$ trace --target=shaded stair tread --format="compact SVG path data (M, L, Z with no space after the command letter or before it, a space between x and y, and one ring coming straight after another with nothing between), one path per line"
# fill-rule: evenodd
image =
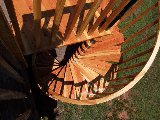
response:
M84 84L82 83L86 81L85 80L79 71L71 61L70 59L69 62L70 68L72 76L72 77L74 81L74 84L72 94L74 94L74 99L76 99L80 97L80 90L82 85L80 84Z
M39 67L35 68L37 69L40 76L43 77L48 74L52 72L52 66L48 67Z
M63 90L64 77L65 73L66 66L65 66L63 67L62 67L60 71L56 77L55 77L53 82L52 83L49 87L49 89L52 89L55 93L60 94L62 94Z
M69 63L67 63L65 74L64 79L64 87L63 94L62 94L64 97L71 98L71 97L73 86L74 81L73 80L70 68Z

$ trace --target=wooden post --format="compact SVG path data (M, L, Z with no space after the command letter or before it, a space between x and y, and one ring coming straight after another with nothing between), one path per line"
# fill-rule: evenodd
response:
M55 13L53 26L52 31L52 42L51 40L52 43L56 42L56 38L59 28L59 27L63 13L63 11L66 0L57 0Z
M115 11L113 12L102 26L102 27L99 28L99 32L103 32L109 25L116 17L124 8L130 1L131 0L122 0L121 4L117 7Z
M92 6L87 15L86 16L86 17L82 23L81 26L78 31L76 36L78 37L81 36L81 35L85 29L87 25L88 25L90 21L93 17L100 4L102 1L103 0L95 0L95 1Z
M41 0L33 0L33 6L34 20L34 29L36 44L36 45L37 50L40 46L41 42Z

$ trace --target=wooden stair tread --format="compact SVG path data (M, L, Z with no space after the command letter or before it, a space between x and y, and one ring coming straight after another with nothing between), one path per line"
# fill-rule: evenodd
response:
M103 76L106 74L106 71L98 68L89 64L87 64L84 62L82 61L84 60L78 60L83 66L88 68L94 71Z
M95 52L97 51L93 52L92 51L88 52L85 52L87 53L82 56L79 56L79 59L85 58L84 59L86 58L95 57L107 56L112 55L117 55L121 54L120 51L120 49L115 49L117 50L109 50L99 51Z
M78 70L75 66L70 60L69 63L71 72L74 82L74 84L81 83L85 80L84 79Z
M86 67L85 67L77 61L74 61L72 58L72 62L75 66L75 68L76 66L79 71L87 81L88 82L92 81L93 80L97 77L99 76L99 74Z
M85 60L80 60L81 63L88 66L89 67L95 68L101 70L106 71L106 73L111 66L111 64L104 61L104 62L96 60L91 60L83 59Z
M65 73L66 66L65 66L63 67L62 67L60 71L56 77L55 76L53 83L48 87L51 89L56 93L58 94L62 94L63 90L64 77Z
M72 76L72 77L74 81L74 85L73 89L72 94L74 94L74 98L77 99L79 99L80 95L80 91L82 86L80 85L84 83L82 82L85 82L85 80L79 71L77 67L75 67L75 66L71 61L70 59L69 61L70 68Z
M67 82L69 83L67 84L68 83L64 84L64 87L63 96L69 98L71 97L72 89L74 81L73 80L70 68L69 63L67 63L65 74L64 79L64 83Z
M118 54L119 53L115 54L107 55L95 56L97 55L93 56L85 56L78 59L86 60L85 59L91 60L95 60L109 62L117 62L118 63L120 59L121 55L120 53Z

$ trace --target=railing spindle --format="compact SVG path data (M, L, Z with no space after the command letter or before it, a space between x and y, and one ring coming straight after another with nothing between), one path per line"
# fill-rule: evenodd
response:
M66 31L65 32L65 39L68 39L75 25L82 10L86 2L86 0L78 0L77 4L73 12L70 16Z
M116 17L124 8L130 1L131 0L122 0L121 4L117 7L115 11L113 11L113 12L108 18L104 24L103 23L102 27L99 28L99 32L103 32L109 25Z
M116 1L117 0L110 0L110 1L101 14L99 18L98 16L98 18L94 24L89 31L88 34L89 35L93 34L93 33L104 19L111 10Z
M122 29L121 32L123 32L134 24L148 13L152 10L158 6L157 2L156 4L153 5L142 13L135 19Z
M149 53L153 51L154 48L155 47L151 48L145 51L140 53L127 58L128 59L122 60L123 61L119 64L125 63L129 61L144 55Z
M13 3L13 0L4 0L4 2L5 4L10 18L14 29L16 38L20 47L22 48L23 44L22 41L21 32L20 34L20 29L16 15Z
M13 69L15 68L12 68L0 55L0 67L1 67L5 70L6 70L8 75L14 78L17 82L22 83L24 83L23 79L19 74L18 72Z
M127 66L127 67L116 70L115 73L122 72L123 71L132 69L146 64L148 62L146 61L144 62L142 62L131 66Z
M129 78L135 78L138 74L137 72L136 74L125 76L122 77L109 80L107 81L109 82L113 82L125 80Z
M102 0L95 0L95 2L93 4L91 8L87 14L84 20L81 25L81 26L78 31L77 33L77 37L81 36L81 35L85 29L86 27L89 23L93 17L96 11L100 5L100 2L101 4Z
M153 38L157 37L157 32L155 33L149 37L147 37L135 44L127 48L126 48L120 52L124 53L139 46L140 45L148 41L153 39Z
M147 25L139 31L127 38L123 43L118 44L116 45L120 45L125 44L131 40L145 31L149 28L153 26L158 23L158 20L156 20L151 23Z
M34 18L34 30L35 34L36 46L37 50L40 46L41 40L41 0L33 0L33 4Z
M119 22L122 21L132 13L133 13L133 11L137 9L144 1L145 0L139 0L136 4L127 11L122 17Z
M55 13L53 26L52 31L52 42L53 44L56 40L56 36L58 32L61 20L63 13L64 7L66 0L57 0Z

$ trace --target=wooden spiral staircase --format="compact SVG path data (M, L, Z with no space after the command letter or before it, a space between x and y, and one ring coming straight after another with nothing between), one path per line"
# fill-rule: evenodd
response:
M136 12L141 8L142 4L146 4L145 0L53 0L28 0L4 0L5 7L0 7L0 33L1 49L7 52L1 52L0 60L0 64L7 73L16 81L25 84L23 72L28 66L32 66L32 70L35 77L37 86L51 98L60 100L64 102L81 105L91 105L101 103L112 99L119 96L127 91L135 85L145 74L151 65L159 48L160 42L158 38L159 24L158 10L160 1L156 2L141 12ZM135 24L143 19L147 20L146 16L151 16L150 13L155 15L154 19L146 24L141 26L134 32ZM32 56L32 62L26 62L26 56L30 55ZM144 34L144 39L135 42L139 36ZM144 50L137 48L143 44L147 44ZM152 41L152 46L148 46L148 41ZM136 73L132 72L134 68L138 69ZM141 57L146 57L145 61L143 61ZM131 21L130 17L135 17ZM129 35L125 34L129 31ZM136 59L136 63L132 61ZM153 32L148 32L149 29ZM130 52L133 54L128 54Z

